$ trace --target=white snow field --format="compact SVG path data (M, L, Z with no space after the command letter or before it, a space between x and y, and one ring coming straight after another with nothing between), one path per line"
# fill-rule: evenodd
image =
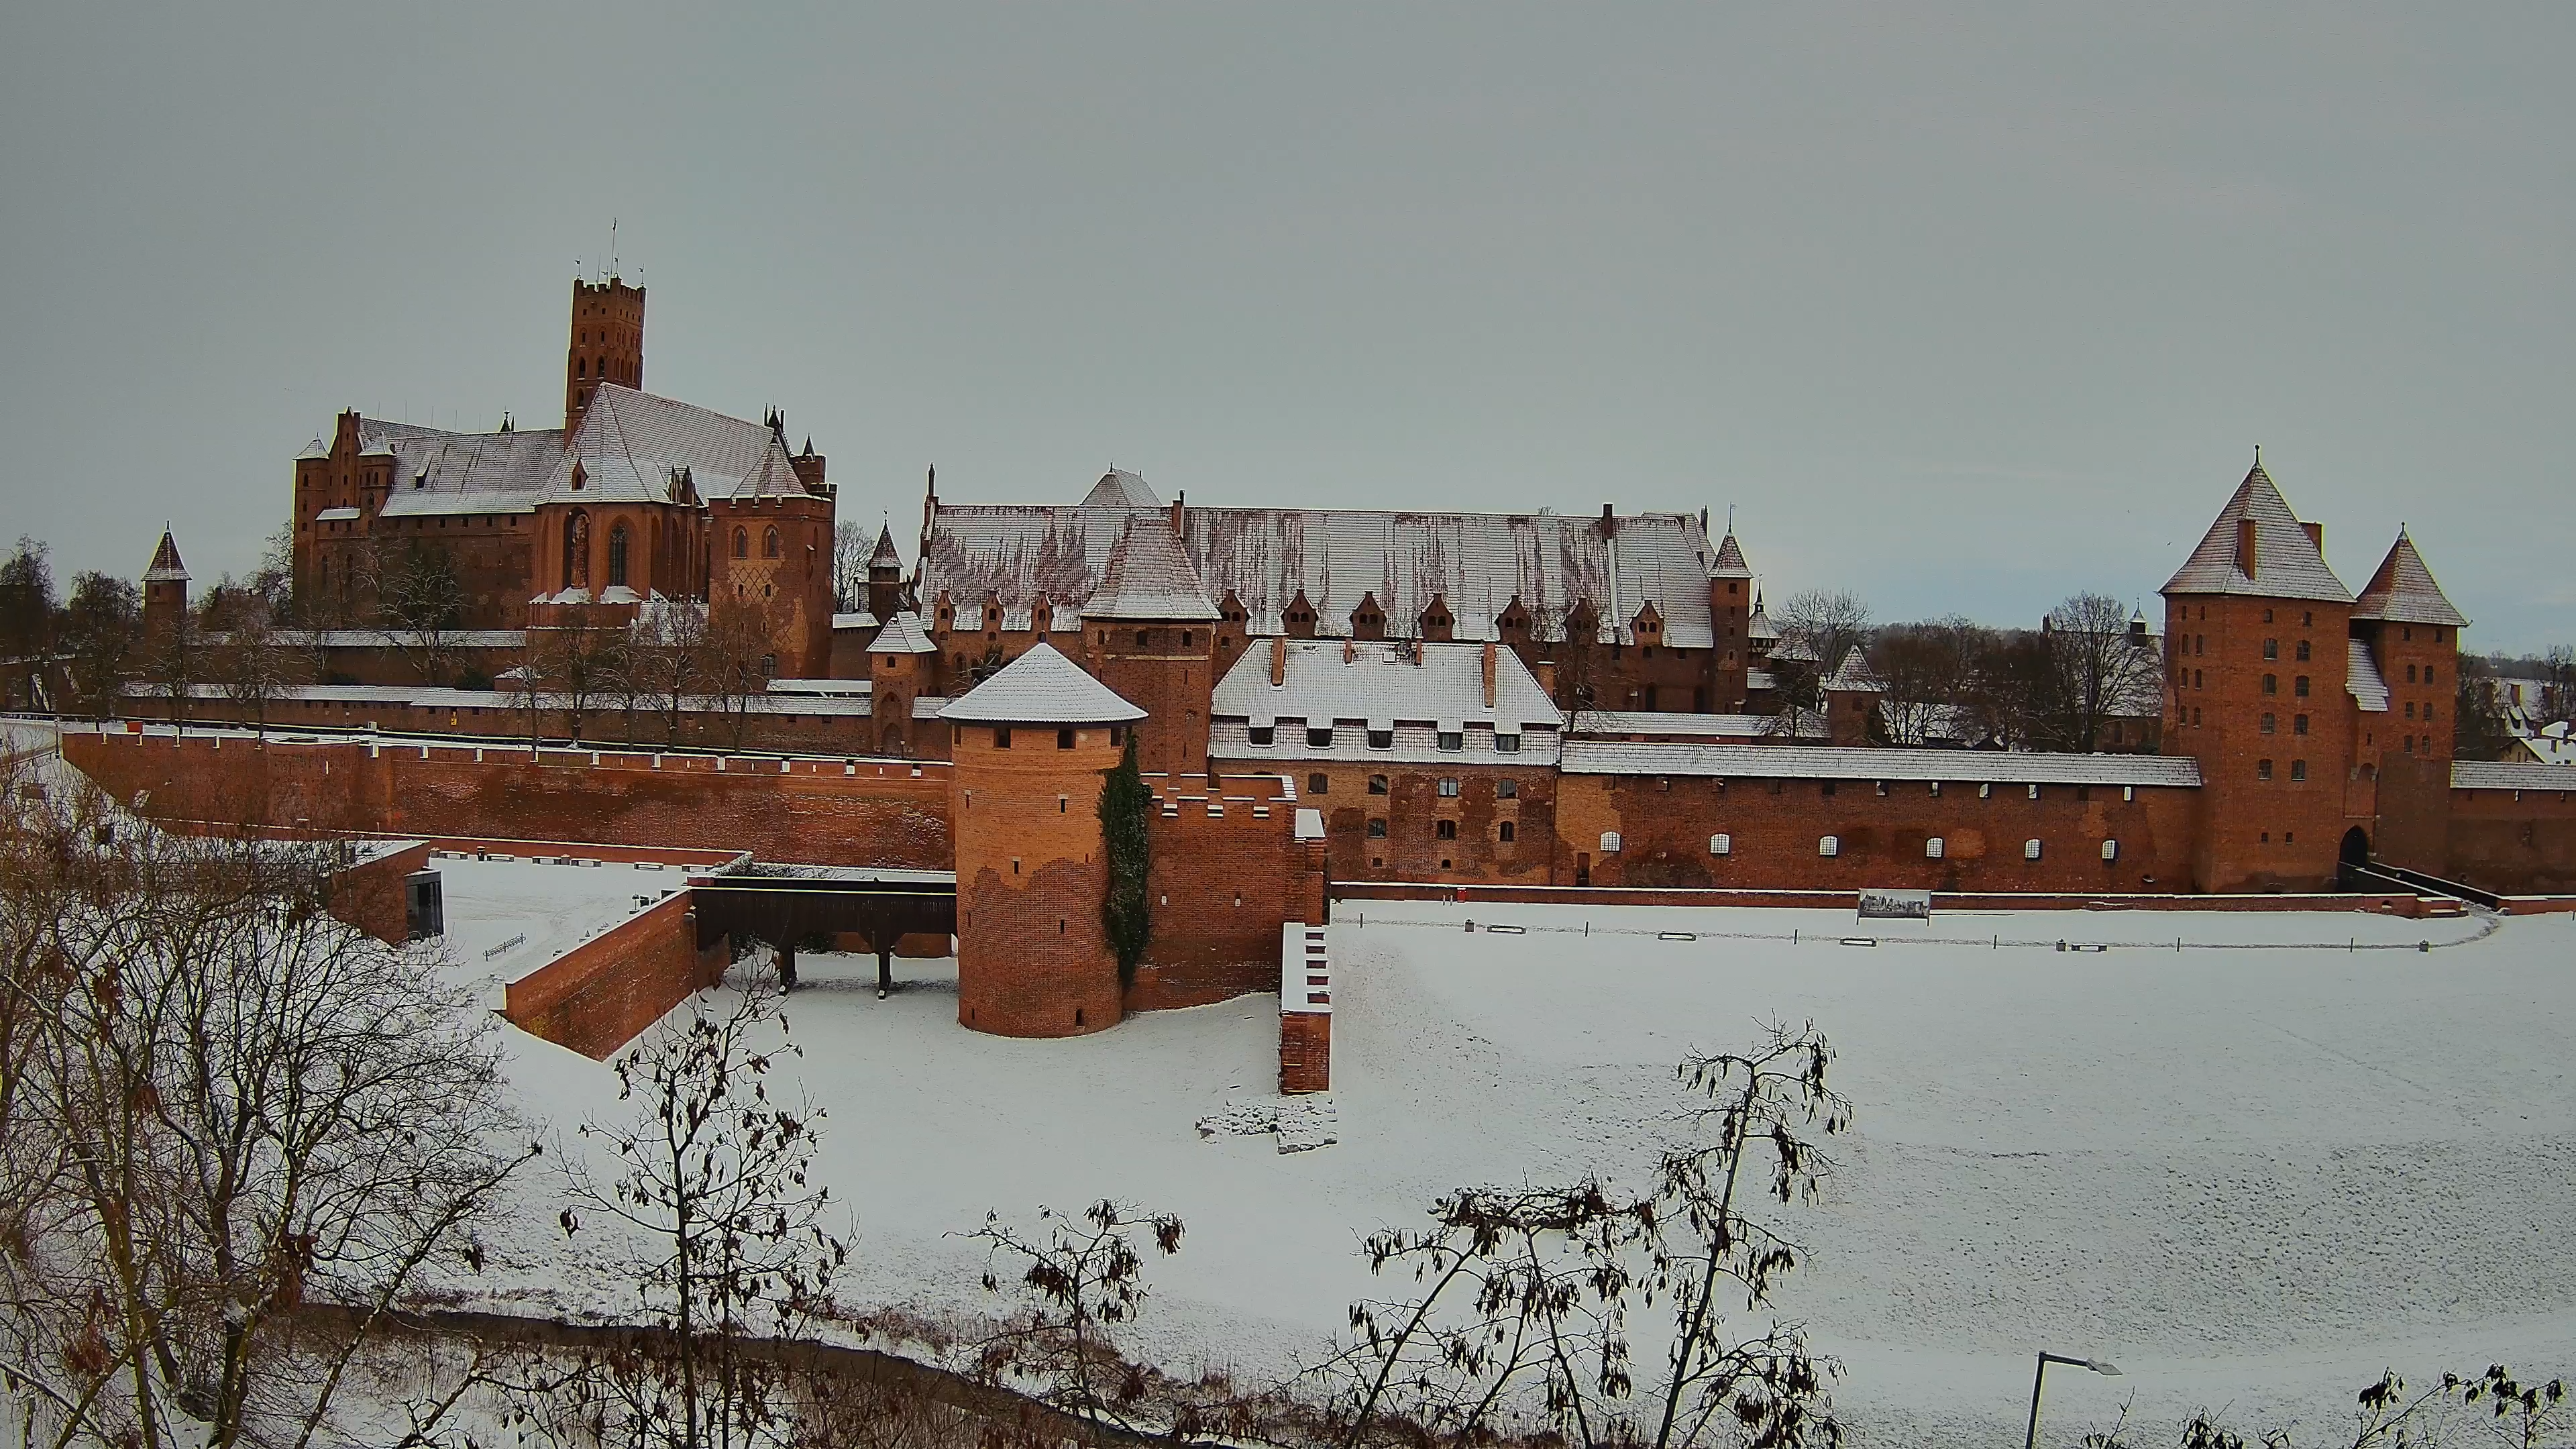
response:
M1834 1082L1858 1107L1830 1204L1781 1214L1815 1249L1781 1301L1849 1370L1838 1397L1862 1444L2008 1442L2020 1433L2035 1349L2116 1360L2125 1377L2051 1374L2046 1442L2071 1444L2134 1395L2133 1418L2160 1426L2198 1407L2226 1408L2240 1425L2300 1423L2302 1441L2344 1422L2353 1391L2383 1369L2576 1368L2576 923L2567 917L2414 922L2336 913L2026 913L1859 926L1842 913L1343 902L1336 910L1335 1146L1284 1155L1269 1136L1199 1135L1197 1121L1275 1090L1275 997L1138 1017L1105 1034L1065 1041L1005 1041L959 1029L948 963L899 962L903 991L876 1001L871 958L808 957L789 1014L808 1055L790 1071L830 1113L821 1166L860 1224L856 1301L972 1313L987 1307L967 1232L993 1207L1012 1217L1111 1195L1185 1217L1184 1251L1152 1265L1156 1295L1128 1342L1173 1369L1277 1370L1320 1353L1353 1297L1396 1294L1354 1255L1368 1230L1413 1221L1439 1192L1463 1184L1561 1180L1595 1167L1635 1182L1682 1102L1671 1069L1688 1048L1747 1045L1763 1019L1815 1020L1840 1050ZM572 1313L621 1301L566 1262L543 1175L499 1288ZM514 1034L511 1066L530 1113L567 1130L587 1112L615 1110L608 1068ZM1525 926L1520 936L1462 929L1478 915ZM2139 943L2061 953L2056 939Z

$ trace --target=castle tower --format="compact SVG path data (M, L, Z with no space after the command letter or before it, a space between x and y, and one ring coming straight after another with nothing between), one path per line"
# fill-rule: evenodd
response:
M1709 708L1718 713L1743 712L1747 707L1747 678L1751 665L1750 627L1757 607L1752 574L1731 525L1719 544L1709 572L1709 599L1713 638L1709 664Z
M866 610L883 625L901 609L901 559L891 538L890 525L884 525L874 549L867 563Z
M1886 689L1867 662L1858 645L1851 647L1832 673L1819 686L1832 745L1854 747L1872 745L1877 711Z
M1182 775L1207 768L1208 710L1215 683L1215 637L1220 615L1171 527L1159 513L1138 512L1112 547L1101 586L1083 606L1084 647L1091 672L1118 694L1141 705L1152 721L1140 729L1139 762L1143 771Z
M595 387L605 381L640 390L643 386L643 331L646 294L644 288L627 286L615 276L600 284L574 280L566 372L565 431L568 437L577 430Z
M167 524L143 578L143 624L147 637L161 638L183 621L188 613L190 576L183 563Z
M2162 752L2195 757L2200 765L2202 817L2193 863L2193 882L2201 890L2320 889L2332 883L2347 831L2370 824L2373 791L2357 767L2355 705L2348 689L2352 596L2323 558L2321 527L2299 520L2258 460L2187 561L2161 590L2167 604L2167 702Z
M951 728L953 842L957 875L959 1019L963 1026L1000 1035L1036 1037L1077 1035L1108 1028L1121 1018L1122 992L1102 913L1109 873L1098 809L1104 773L1119 764L1129 727L1146 715L1046 643L1041 642L942 711Z
M2354 640L2369 650L2389 699L2363 759L2412 756L2445 764L2453 758L2458 671L2458 635L2471 622L2455 608L2428 570L2409 534L2403 529L2357 601L2351 615Z

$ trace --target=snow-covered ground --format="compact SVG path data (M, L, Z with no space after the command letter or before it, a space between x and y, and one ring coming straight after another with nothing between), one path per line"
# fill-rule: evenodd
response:
M1836 1080L1860 1111L1830 1204L1788 1216L1816 1251L1783 1303L1850 1365L1840 1398L1868 1444L1997 1440L2018 1431L2035 1349L2115 1359L2126 1376L2051 1375L2051 1440L2109 1421L2126 1395L2145 1420L2231 1405L2240 1421L2340 1424L2352 1391L2386 1366L2576 1368L2575 926L2568 917L2417 922L2341 914L2027 913L1864 926L1833 912L1459 906L1346 902L1336 926L1335 1147L1283 1155L1269 1136L1201 1135L1195 1124L1274 1090L1275 998L1145 1015L1091 1038L1038 1042L981 1037L956 1027L953 966L899 962L903 991L876 1001L871 958L806 957L789 1016L809 1055L790 1072L830 1113L821 1167L859 1219L862 1301L951 1312L983 1309L968 1232L990 1207L1012 1216L1112 1195L1186 1218L1183 1253L1153 1265L1156 1297L1130 1341L1172 1367L1279 1368L1321 1349L1354 1297L1393 1293L1354 1256L1360 1238L1460 1184L1558 1180L1594 1167L1635 1180L1680 1103L1671 1068L1688 1048L1744 1045L1763 1019L1816 1020L1841 1051ZM561 1127L615 1107L607 1068L516 1036L511 1067L530 1112ZM539 1177L514 1265L487 1282L569 1311L620 1301L568 1263ZM1528 928L1516 937L1462 929L1477 914ZM2135 943L2060 952L2057 940Z

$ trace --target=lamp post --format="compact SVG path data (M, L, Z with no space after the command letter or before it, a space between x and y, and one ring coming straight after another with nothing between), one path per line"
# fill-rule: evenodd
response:
M2038 1354L2025 1449L2036 1449L2041 1391L2046 1369L2052 1363L2080 1367L2105 1376L2121 1376L2121 1370L2108 1361L2083 1359L2057 1355L2043 1351Z

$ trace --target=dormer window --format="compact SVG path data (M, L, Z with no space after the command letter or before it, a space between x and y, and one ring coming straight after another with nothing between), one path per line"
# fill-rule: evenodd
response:
M1249 725L1248 731L1250 744L1267 747L1275 744L1275 726L1268 724Z

